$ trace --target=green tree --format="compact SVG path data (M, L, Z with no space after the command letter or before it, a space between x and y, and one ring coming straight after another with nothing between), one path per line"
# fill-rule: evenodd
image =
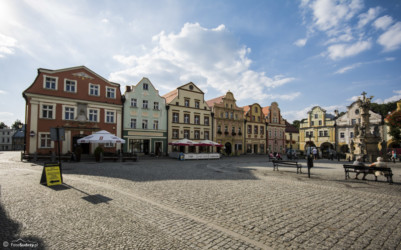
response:
M397 107L396 102L391 102L382 104L375 103L371 103L371 109L372 111L381 115L383 119L387 117L386 116L391 112L394 111Z
M400 141L401 143L401 111L397 111L388 116L387 118L387 122L390 128L389 134L393 137L393 140L399 143Z
M18 118L12 125L11 128L15 130L18 130L20 125L24 125L23 124Z
M292 124L292 125L298 129L300 128L300 121L298 120L294 120Z
M7 126L4 122L0 122L0 129L8 128L7 127Z

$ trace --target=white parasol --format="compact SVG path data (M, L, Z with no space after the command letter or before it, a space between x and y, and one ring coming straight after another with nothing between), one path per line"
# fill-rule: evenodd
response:
M103 131L99 131L93 134L82 138L77 140L78 144L85 143L125 143L125 140L118 137L108 132L109 131L101 130Z

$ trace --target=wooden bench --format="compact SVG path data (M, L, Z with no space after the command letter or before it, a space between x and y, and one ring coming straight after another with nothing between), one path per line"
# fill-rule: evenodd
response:
M113 153L109 153L105 152L101 158L101 161L110 160L114 161L115 162L117 161L119 157L117 157L119 156Z
M275 170L279 171L278 166L291 167L296 167L297 169L297 174L300 173L302 173L302 166L300 163L299 165L297 161L283 161L273 160L273 168L274 172Z
M137 155L135 154L127 153L123 153L122 157L122 161L125 162L127 160L137 161Z
M350 178L349 173L351 172L365 174L367 175L372 174L375 176L375 181L377 181L377 177L375 174L376 171L384 172L385 176L386 177L388 182L391 184L393 183L393 179L392 178L393 174L391 168L385 167L372 167L366 166L354 165L344 164L343 167L344 167L345 175L345 179L349 179Z

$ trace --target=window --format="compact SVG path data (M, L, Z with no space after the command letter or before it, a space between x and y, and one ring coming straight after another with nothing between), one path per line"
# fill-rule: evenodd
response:
M232 112L230 112L230 119L234 119L234 113Z
M46 89L57 90L57 78L55 77L50 77L46 76L44 80L44 88Z
M355 112L356 116L357 115L360 113L359 109L356 109Z
M307 130L305 133L305 137L309 137L309 132ZM270 132L270 131L269 130L269 132ZM269 135L270 137L270 134Z
M184 123L185 123L189 124L190 122L190 115L188 114L184 114Z
M254 127L254 134L258 134L258 127L256 124Z
M113 143L107 142L109 143L105 143L104 146L107 148L115 147L115 144Z
M53 119L53 105L42 105L42 118Z
M204 125L209 125L209 117L204 117Z
M195 130L194 133L195 140L196 139L200 139L200 131L199 130Z
M148 101L147 100L143 100L143 104L142 108L147 109L148 107Z
M148 90L148 86L149 87L147 83L143 83L143 90Z
M321 127L322 124L322 120L319 120L318 122Z
M159 125L158 120L155 120L153 124L153 128L154 130L158 130L158 123Z
M260 126L260 134L263 135L264 135L264 127L262 126Z
M179 121L179 113L173 113L173 123L178 123Z
M148 120L144 120L146 119L142 120L142 129L148 129Z
M172 138L177 139L178 139L179 131L178 129L173 129L172 131L173 135L172 133Z
M131 107L137 107L137 99L133 98L131 98Z
M224 132L227 133L228 133L228 127L229 126L225 125L225 129Z
M241 131L241 127L238 128L238 132L240 135Z
M106 96L107 98L111 98L115 99L116 98L115 91L116 91L115 88L106 87Z
M258 108L256 106L254 110L255 110L255 114L256 113L258 112Z
M314 117L316 120L318 118L318 114L315 114Z
M252 133L252 126L250 125L248 125L248 132L247 130L248 134L250 134Z
M189 135L190 133L189 132L191 131L187 130L184 130L184 137L185 139L189 139Z
M200 102L199 101L195 101L195 108L200 108Z
M75 93L76 91L76 81L71 80L67 80L66 78L65 83L65 87L64 89L66 92L70 92Z
M40 133L40 148L51 148L51 142L50 133Z
M356 119L352 119L351 122L352 125L355 125L356 123Z
M209 131L205 131L204 134L204 139L207 140L209 139Z
M228 118L228 112L225 112L225 118Z
M96 96L100 96L100 94L99 85L89 84L89 95Z
M344 132L341 132L340 134L340 138L344 138L345 136Z
M159 102L154 102L154 110L159 110Z
M322 137L323 135L323 131L319 131L319 136Z
M106 121L104 122L109 123L113 123L115 122L114 115L115 117L115 112L113 111L106 111Z
M259 115L257 120L258 120L259 123L260 121L260 117Z
M135 118L131 118L130 127L130 128L135 129L136 127L137 120Z
M223 118L223 112L220 113L220 118Z
M237 121L238 117L238 114L235 114L235 118Z
M64 114L64 120L74 120L74 118L75 108L71 107L65 107Z
M195 124L200 124L200 116L199 115L195 115L194 118Z
M350 138L353 138L354 137L354 133L352 132L350 132Z
M277 130L274 130L274 138L277 138Z
M217 132L221 132L221 125L218 125L217 130Z
M255 121L255 116L252 116L252 121Z
M326 136L328 136L328 131L324 131L324 136L328 137Z
M184 103L185 107L189 107L189 99L185 99Z
M235 128L236 127L232 126L232 133L235 133Z
M311 121L311 126L314 126L314 121Z
M98 122L98 110L93 109L89 109L89 121L94 122Z

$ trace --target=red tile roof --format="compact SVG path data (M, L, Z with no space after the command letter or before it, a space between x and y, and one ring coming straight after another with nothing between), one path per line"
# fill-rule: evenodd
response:
M178 96L178 89L176 89L162 96L163 97L166 99L166 103L169 104L174 98Z
M225 96L224 94L223 96L217 97L213 99L211 99L207 101L206 102L209 107L213 107L214 105L214 104L218 103L222 103L223 99Z

